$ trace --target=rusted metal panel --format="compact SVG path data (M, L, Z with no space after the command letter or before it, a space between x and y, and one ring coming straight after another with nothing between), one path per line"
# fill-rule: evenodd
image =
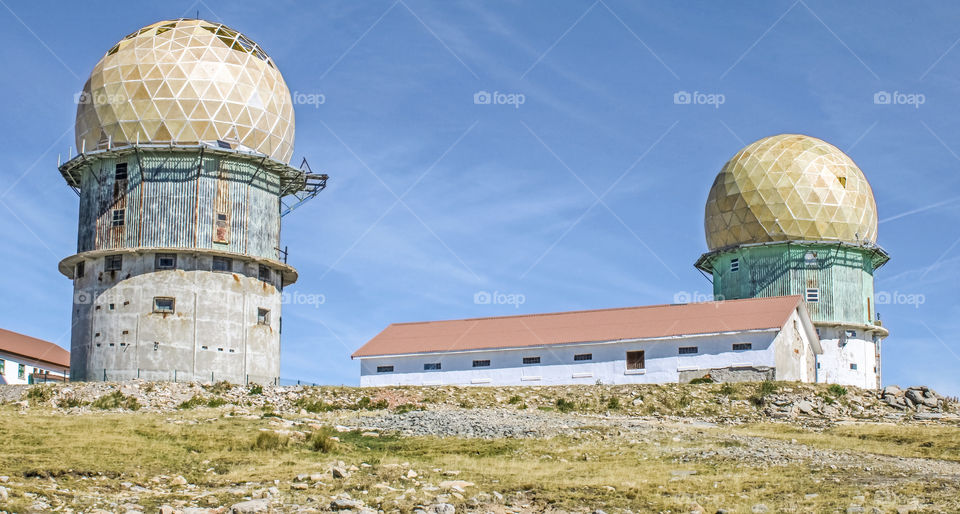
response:
M125 183L116 183L115 160L102 159L82 173L81 205L79 221L78 251L101 249L141 247L194 248L220 249L237 253L276 259L280 227L279 200L281 181L277 175L262 168L258 162L215 155L211 156L154 150L141 150L135 158L132 154L119 158L129 166ZM114 210L124 211L122 225L113 226Z

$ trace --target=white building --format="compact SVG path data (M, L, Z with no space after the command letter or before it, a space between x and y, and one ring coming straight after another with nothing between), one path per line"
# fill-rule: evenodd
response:
M416 385L549 385L570 384L681 383L709 375L715 381L752 381L768 379L807 382L816 382L816 359L823 349L803 301L798 295L725 301L428 322L392 324L351 355L361 361L361 386Z
M68 351L53 343L31 337L11 331L0 329L0 384L29 384L45 382L62 382L69 376L70 355Z

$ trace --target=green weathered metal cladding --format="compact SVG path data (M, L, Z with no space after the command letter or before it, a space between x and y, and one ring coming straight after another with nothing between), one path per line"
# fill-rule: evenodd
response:
M73 172L79 178L80 210L78 233L78 252L118 248L157 247L176 249L212 249L278 260L280 217L281 176L261 166L257 160L234 158L230 156L199 152L191 153L157 150L126 151L92 161ZM225 244L213 237L217 213L227 214L228 236ZM126 164L126 179L117 180L117 164ZM115 210L123 210L121 225L114 224Z
M889 259L881 248L847 244L808 242L787 242L740 246L721 250L703 255L696 264L698 268L713 275L714 296L719 299L735 299L792 295L806 296L808 289L817 289L819 298L817 302L805 302L814 322L853 324L871 324L876 320L874 294L874 271Z

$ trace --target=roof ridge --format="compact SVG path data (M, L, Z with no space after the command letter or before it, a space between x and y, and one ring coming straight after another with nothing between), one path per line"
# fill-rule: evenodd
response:
M759 297L725 300L716 300L704 302L695 302L662 304L594 309L548 312L542 313L519 314L496 316L490 316L467 318L459 318L443 320L436 320L392 323L388 326L416 325L462 321L480 321L494 319L526 318L601 312L609 312L627 310L634 310L695 305L735 303L745 303L755 301L769 301L777 299L793 298L800 299L801 295L784 295L771 297Z

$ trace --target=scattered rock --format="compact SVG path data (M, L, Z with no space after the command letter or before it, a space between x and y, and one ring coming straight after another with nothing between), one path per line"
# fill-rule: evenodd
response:
M270 507L269 500L265 499L255 499L234 504L230 510L232 514L252 514L268 512Z

